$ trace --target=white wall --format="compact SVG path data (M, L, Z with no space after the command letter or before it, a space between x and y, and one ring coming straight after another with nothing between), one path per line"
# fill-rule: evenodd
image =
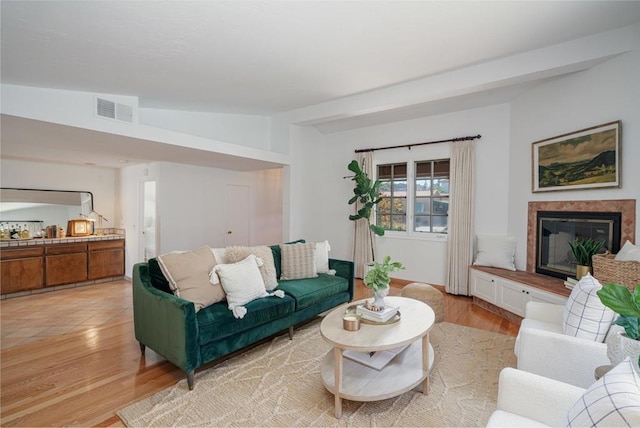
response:
M636 49L612 59L591 69L542 84L522 95L512 103L511 126L511 146L509 160L511 167L509 177L508 232L518 238L516 265L518 269L526 269L527 201L538 201L636 199L640 198L640 169L637 164L640 159L640 45L640 26L635 26ZM622 187L618 188L536 193L531 192L531 143L548 138L616 120L622 120L621 153ZM639 236L637 227L640 222L640 209L636 209L636 243Z
M296 218L291 226L291 237L318 240L328 239L332 248L331 257L353 259L353 222L347 220L354 208L347 203L352 195L353 181L342 178L350 174L346 166L355 156L354 149L414 143L481 134L483 138L476 142L477 188L476 220L479 233L507 233L507 212L509 132L509 105L495 106L353 130L323 136L314 130L301 128L292 131L292 176L292 217ZM408 269L393 275L400 278L441 284L445 283L446 240L387 236L377 239L377 259L387 255L404 263ZM384 163L399 160L421 160L449 157L450 144L438 144L406 149L375 152L375 162Z
M233 114L222 114L161 109L139 108L139 123L146 125L171 130L235 144L266 150L270 150L270 118L266 116Z
M88 191L93 194L94 210L100 213L110 221L104 223L104 227L116 227L120 220L115 214L116 201L119 197L117 186L116 170L109 168L37 162L1 158L0 163L1 170L0 174L2 187L9 187L58 190ZM73 218L78 218L76 214Z
M127 232L127 249L126 274L130 276L133 265L141 260L139 228L142 220L140 199L142 182L155 179L157 186L157 196L158 254L179 250L189 250L204 245L215 247L225 247L227 208L225 204L226 187L231 184L250 186L250 245L274 244L281 242L282 232L281 218L282 212L282 173L280 169L254 172L242 172L165 162L158 162L152 164L131 166L123 168L120 175L123 209L123 227Z

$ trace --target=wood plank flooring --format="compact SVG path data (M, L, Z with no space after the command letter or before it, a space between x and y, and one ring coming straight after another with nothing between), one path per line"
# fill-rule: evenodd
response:
M117 410L174 384L186 375L148 348L143 358L134 336L131 303L131 284L126 281L119 281L105 286L98 285L74 289L72 293L55 292L2 300L0 306L3 337L29 337L28 331L18 332L22 328L30 328L12 320L20 314L31 313L34 318L39 318L40 325L55 325L63 313L72 318L80 312L79 305L89 306L89 302L101 302L90 309L93 322L79 322L60 334L45 336L4 347L0 352L0 425L4 427L13 426L123 426L116 414ZM445 321L509 335L517 335L518 326L473 304L468 297L445 295ZM356 287L356 299L368 297L370 293L358 279ZM404 282L392 284L391 295L399 295ZM212 362L202 368L213 367L218 362ZM114 312L114 307L122 309Z

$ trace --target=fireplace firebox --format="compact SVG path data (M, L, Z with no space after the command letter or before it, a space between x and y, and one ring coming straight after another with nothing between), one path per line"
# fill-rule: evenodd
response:
M602 252L607 251L617 253L620 247L621 225L621 212L575 212L537 211L537 218L536 261L535 272L560 278L575 277L576 271L576 262L570 248L569 243L577 239L605 240Z

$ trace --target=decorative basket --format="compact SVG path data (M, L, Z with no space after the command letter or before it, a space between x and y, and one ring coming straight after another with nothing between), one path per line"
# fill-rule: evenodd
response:
M615 260L615 255L607 253L592 256L593 276L603 285L613 283L626 286L633 292L640 283L640 262L634 261L619 261Z

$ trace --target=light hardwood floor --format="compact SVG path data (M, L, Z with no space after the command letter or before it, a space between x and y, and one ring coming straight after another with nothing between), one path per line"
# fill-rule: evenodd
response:
M149 349L143 358L134 336L131 303L131 284L124 281L3 300L0 303L3 342L10 336L21 340L8 339L10 343L0 351L0 426L123 426L116 414L117 410L174 384L185 377L183 372ZM509 335L517 335L518 326L471 303L471 298L445 295L445 321ZM368 297L370 292L357 280L356 299ZM391 294L398 295L405 282L393 284ZM213 367L218 362L213 362L200 369ZM41 333L50 327L47 334Z

